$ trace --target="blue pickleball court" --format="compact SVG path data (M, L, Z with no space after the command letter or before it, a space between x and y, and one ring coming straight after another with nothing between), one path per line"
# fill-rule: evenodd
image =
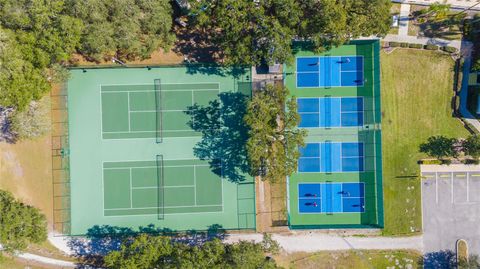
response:
M360 172L364 171L364 145L360 142L328 142L308 143L304 147L300 148L300 153L301 155L298 162L298 173L324 173L347 172Z
M301 118L299 126L301 128L315 128L322 127L326 128L337 127L353 127L362 126L364 123L364 101L362 97L321 97L319 98L297 98L297 102L298 106L297 110Z
M364 60L362 56L313 56L309 57L296 57L296 76L297 88L337 87L360 86L364 86Z
M298 183L298 199L299 213L361 213L365 211L365 192L364 183Z

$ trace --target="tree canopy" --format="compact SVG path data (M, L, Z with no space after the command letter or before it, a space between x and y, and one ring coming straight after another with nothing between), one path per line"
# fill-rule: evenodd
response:
M212 36L211 41L219 46L226 64L236 64L259 65L263 59L270 63L277 61L282 63L291 58L291 42L295 33L295 29L300 21L301 13L295 0L271 0L267 1L229 0L203 0L201 1L192 1L193 7L193 17L198 26L210 30L203 33Z
M5 251L9 251L22 250L26 248L29 242L35 243L39 243L47 239L46 221L45 216L41 214L38 209L28 205L26 205L17 200L7 191L0 190L0 243L3 247Z
M80 38L83 28L82 21L77 18L72 17L65 14L66 8L63 0L0 0L0 22L4 28L12 30L20 48L23 58L27 61L31 62L36 68L44 68L49 66L54 63L68 60L79 44Z
M49 85L47 80L43 73L43 70L35 67L33 63L25 59L22 51L12 32L4 30L0 28L0 105L8 107L14 107L21 110L27 107L31 100L39 99L43 94L49 90Z
M300 118L297 112L297 104L295 98L288 98L289 93L288 89L282 86L278 86L267 85L265 88L255 94L248 106L247 113L245 117L245 121L250 128L247 144L247 150L253 175L260 175L264 179L274 182L282 179L294 172L297 168L297 161L300 155L299 151L299 147L304 146L304 137L307 135L305 130L297 128Z
M236 64L257 65L265 61L269 63L277 62L284 63L292 58L291 41L296 38L312 41L315 49L319 51L343 44L351 39L363 36L377 35L382 36L387 34L390 28L390 12L391 2L387 0L271 0L260 1L239 0L203 0L199 1L192 1L193 5L192 17L195 24L203 29L204 34L212 36L210 40L218 45L223 54L224 64Z
M479 158L480 156L480 136L476 135L471 135L473 136L469 136L466 140L463 141L463 150L465 154L471 156L475 158Z
M83 22L85 26L78 49L83 54L94 60L100 60L104 57L110 57L114 56L121 59L126 59L130 60L138 58L144 59L149 57L152 52L160 47L167 49L173 44L174 37L171 32L172 20L172 9L170 1L166 0L148 1L150 0L111 0L107 1L99 0L87 0L81 1L71 0L67 0L68 14L75 18L79 19Z
M450 138L443 136L433 136L428 138L428 140L420 145L420 152L426 153L428 156L433 157L440 159L446 157L456 157L457 153L454 147L457 140L454 138Z
M163 268L248 268L254 269L259 268L277 268L275 262L264 255L265 251L261 243L246 242L244 241L234 244L224 244L218 239L211 240L206 242L201 245L189 245L184 243L172 241L170 238L162 236L153 236L142 234L135 238L127 241L122 244L120 250L112 252L105 257L105 266L109 268L134 268L138 269Z

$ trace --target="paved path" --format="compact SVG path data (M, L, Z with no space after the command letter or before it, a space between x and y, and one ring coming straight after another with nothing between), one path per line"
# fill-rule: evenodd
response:
M401 36L408 36L408 26L409 22L410 6L409 4L401 4L400 13L399 24L399 28L398 35Z
M479 0L446 0L446 3L451 5L452 8L457 9L467 9L480 2ZM392 2L400 3L404 3L422 5L429 5L436 2L442 2L444 1L434 0L392 0ZM470 9L480 11L480 4L477 5Z
M412 249L423 252L423 236L403 237L382 237L378 236L374 237L346 236L331 235L322 233L297 232L291 235L273 234L272 238L277 241L286 252L307 252L326 251L341 250L364 249ZM246 240L259 242L263 239L261 234L232 234L225 241L229 243L237 242L240 240Z

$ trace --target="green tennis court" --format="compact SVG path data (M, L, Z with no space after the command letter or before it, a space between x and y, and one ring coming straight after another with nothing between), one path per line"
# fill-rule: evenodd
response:
M83 235L96 226L122 227L136 229L149 226L176 231L195 230L206 230L213 226L229 229L255 229L255 198L253 178L245 173L240 175L241 181L231 181L227 175L239 172L223 165L221 158L206 158L199 155L196 149L203 138L200 131L192 129L195 117L191 114L194 107L209 109L225 102L221 96L241 96L248 99L251 95L250 68L234 72L230 69L213 67L197 69L193 66L174 66L176 67L72 69L68 85L69 154L70 198L69 208L70 216L70 234Z
M196 212L221 212L223 208L223 197L222 178L212 172L210 165L206 161L192 160L179 160L163 161L159 155L156 162L145 161L141 162L109 162L103 164L103 178L105 202L104 208L105 216L121 216L151 214L158 214L161 219L164 214L170 214Z
M196 104L203 105L207 105L209 101L216 99L220 91L218 83L205 83L201 84L195 83L190 84L182 83L170 84L144 85L102 85L101 89L102 107L102 134L104 139L139 138L152 138L158 136L160 131L162 136L195 136L200 134L193 132L187 124L190 118L186 113L192 105Z

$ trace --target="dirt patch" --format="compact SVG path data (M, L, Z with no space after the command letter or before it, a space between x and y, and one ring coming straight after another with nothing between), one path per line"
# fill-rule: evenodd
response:
M14 196L26 203L39 208L46 216L49 223L51 223L53 214L52 206L53 206L52 194L51 153L51 142L50 133L42 138L25 141L20 141L15 144L0 143L0 188L12 192Z

